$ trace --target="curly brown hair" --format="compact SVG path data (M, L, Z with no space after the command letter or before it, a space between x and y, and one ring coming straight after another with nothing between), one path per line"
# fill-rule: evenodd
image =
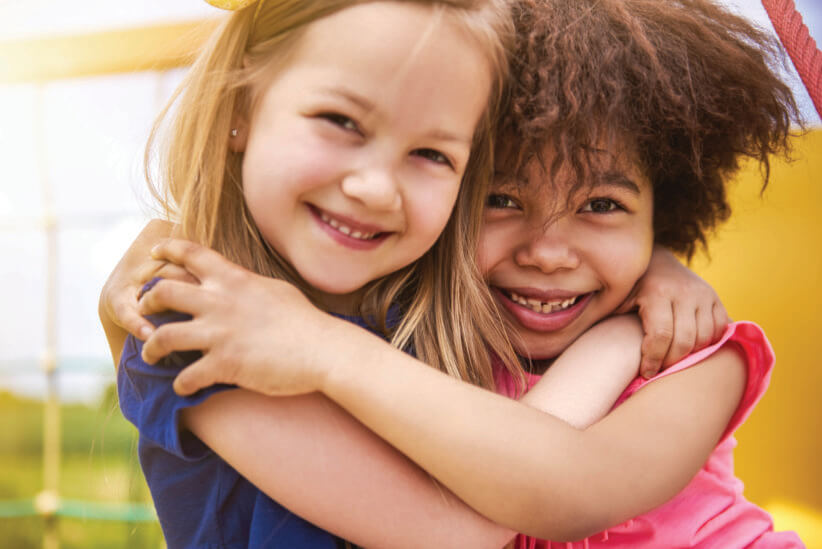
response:
M513 61L509 105L502 121L498 170L522 178L534 159L542 162L550 183L560 172L573 174L572 194L593 184L602 164L600 152L630 149L654 187L654 241L691 258L698 245L706 246L706 234L730 215L725 186L745 156L760 162L765 189L770 174L769 155L790 153L791 121L800 122L793 94L776 73L784 57L777 43L769 34L713 2L705 0L515 0L513 7L518 36ZM551 165L545 165L544 151L550 151Z

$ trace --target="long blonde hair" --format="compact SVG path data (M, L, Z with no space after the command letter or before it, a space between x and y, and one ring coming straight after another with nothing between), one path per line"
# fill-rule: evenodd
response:
M179 223L182 236L209 246L237 264L263 275L293 282L311 298L313 292L293 268L262 238L244 202L241 173L242 154L229 151L229 134L238 114L253 111L252 84L271 72L272 61L283 66L309 24L348 7L374 0L266 0L261 6L255 5L231 14L209 40L176 93L155 124L146 149L146 172L152 191L167 215ZM487 52L494 78L489 104L477 128L471 154L452 216L437 243L416 262L367 285L360 309L398 348L412 348L421 360L455 377L489 388L494 387L490 353L496 354L516 374L516 357L508 340L504 324L476 267L475 256L487 186L493 171L494 132L507 74L507 54L514 35L509 11L504 0L402 0L434 7L463 26ZM386 320L391 304L398 304L402 315L397 326L388 326ZM154 177L150 170L155 152L159 161L159 177Z

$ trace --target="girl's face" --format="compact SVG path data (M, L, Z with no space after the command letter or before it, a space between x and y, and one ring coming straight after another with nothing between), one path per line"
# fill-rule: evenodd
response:
M286 67L258 94L258 103L249 123L247 140L236 147L245 151L242 170L245 201L262 235L320 295L326 306L335 310L350 308L350 295L371 281L405 267L427 252L444 229L458 194L461 178L468 161L475 128L487 103L491 85L490 67L480 49L460 27L424 6L391 2L373 2L349 8L311 24Z
M573 196L567 210L558 211L565 202L570 184L543 185L545 174L540 165L533 166L526 184L496 182L489 195L480 242L479 262L500 308L511 321L517 333L513 339L520 353L535 359L553 358L595 323L612 313L627 296L648 265L653 245L652 213L653 201L651 184L635 166L626 162L616 162L616 168L602 175L589 193L583 192Z

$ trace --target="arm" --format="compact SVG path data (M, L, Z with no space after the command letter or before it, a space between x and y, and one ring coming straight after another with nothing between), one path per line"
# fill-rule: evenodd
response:
M574 427L583 429L595 423L605 416L628 385L638 374L642 328L637 317L629 314L609 318L592 327L581 336L558 357L554 361L542 377L529 392L522 397L520 401L560 419Z
M743 360L731 349L722 349L698 366L654 382L593 427L581 432L538 410L453 379L418 362L365 331L315 310L294 287L218 262L216 277L203 268L215 252L177 241L162 246L161 253L192 270L208 289L172 282L158 284L140 303L144 313L163 305L195 315L196 319L174 333L159 328L142 350L148 362L167 353L169 342L176 341L174 349L205 349L204 357L178 375L174 386L182 393L220 381L240 384L275 396L319 390L441 481L468 504L491 519L520 531L553 539L575 539L619 523L666 501L680 490L704 462L736 409L745 379ZM228 315L236 305L236 292L213 291L223 284L227 290L240 287L257 308L255 322L239 335L212 323L209 338L191 339L197 322L207 322L211 310ZM279 353L273 369L271 353L249 353L263 337ZM702 401L697 412L692 402Z
M393 356L389 347L363 354L361 344L358 352L368 357L349 369L343 359L329 372L322 386L323 392L449 487L467 503L490 518L523 532L554 540L574 540L615 525L663 503L682 489L706 460L738 404L745 381L744 364L733 349L722 350L698 366L654 382L591 428L578 432L550 416L450 378L414 362L410 357ZM348 344L359 343L349 335Z
M499 548L513 538L514 532L491 522L471 509L422 470L328 399L316 393L297 397L273 398L242 390L220 392L184 414L185 424L207 445L265 493L310 522L365 547L480 547Z
M366 428L338 406L319 394L290 398L270 398L246 391L234 390L216 394L183 414L183 425L265 493L291 510L324 529L367 547L500 547L512 538L516 532L491 522L471 509L416 465ZM144 230L115 269L101 295L100 309L113 354L118 358L127 335L120 325L134 329L133 316L147 323L138 313L136 295L146 280L158 274L178 280L198 281L189 274L185 276L172 266L149 258L149 249L167 235L168 225L152 222ZM130 312L123 321L122 311Z

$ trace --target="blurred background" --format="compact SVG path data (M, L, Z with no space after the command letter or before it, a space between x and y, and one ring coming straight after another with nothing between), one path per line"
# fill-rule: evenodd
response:
M142 173L142 151L153 119L179 82L209 20L220 14L201 0L144 0L123 3L104 0L0 0L0 259L0 526L4 548L54 547L163 547L163 543L136 456L136 431L120 416L114 386L114 372L96 310L99 291L108 273L153 212ZM795 528L810 547L822 547L822 469L816 460L822 452L822 367L814 349L822 334L814 316L822 307L822 213L815 207L822 204L822 133L820 119L790 66L785 77L793 84L811 130L797 140L793 163L777 162L767 191L760 195L759 173L754 167L741 174L733 192L734 215L711 242L711 258L699 255L692 266L714 285L734 318L756 320L768 332L778 355L769 393L738 434L737 470L746 485L746 496L773 512L778 528ZM822 38L822 7L814 0L795 0L813 36ZM739 0L728 4L768 29L770 24L758 0Z

